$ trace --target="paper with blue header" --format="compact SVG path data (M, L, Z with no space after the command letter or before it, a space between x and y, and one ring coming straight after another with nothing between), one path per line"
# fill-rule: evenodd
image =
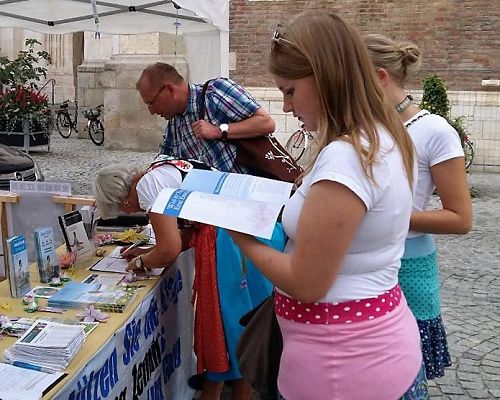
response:
M276 222L282 207L290 196L293 184L249 175L192 169L188 174L179 189L165 188L158 196L150 212L163 214L225 228L253 235L259 237L270 239Z

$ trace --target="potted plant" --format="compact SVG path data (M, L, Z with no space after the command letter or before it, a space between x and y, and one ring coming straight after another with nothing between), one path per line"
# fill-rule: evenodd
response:
M11 133L30 132L30 145L41 145L48 144L52 121L47 96L38 92L37 82L46 76L47 68L42 64L46 62L50 63L50 55L45 51L35 51L35 46L42 44L35 39L27 39L25 43L27 49L20 51L15 59L10 60L6 57L0 57L0 142L9 145L22 146L24 142L24 136Z
M420 106L430 111L431 113L439 115L446 119L448 122L458 133L463 146L467 133L463 123L464 118L463 116L454 118L450 114L450 107L445 84L442 78L436 75L431 75L424 79L423 84L423 97Z

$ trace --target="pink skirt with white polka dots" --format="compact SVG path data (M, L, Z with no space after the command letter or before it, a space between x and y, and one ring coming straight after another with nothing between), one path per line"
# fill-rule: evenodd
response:
M279 392L288 400L355 400L359 399L382 400L398 399L408 390L418 373L422 362L418 327L401 291L397 287L377 298L334 304L319 303L313 304L294 304L292 311L290 304L297 301L291 299L288 311L276 309L283 336L283 345L278 382ZM286 302L287 297L277 293L280 298ZM381 303L386 307L382 310Z
M337 303L321 303L317 302L313 303L305 304L276 291L275 298L275 310L277 315L281 317L292 321L311 324L351 323L374 319L392 312L400 303L401 296L402 292L400 286L396 285L391 289L376 297Z

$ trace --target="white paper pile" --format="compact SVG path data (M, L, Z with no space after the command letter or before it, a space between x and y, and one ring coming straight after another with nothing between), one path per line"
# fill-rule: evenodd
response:
M28 331L11 346L4 351L4 361L11 364L23 364L30 365L42 371L49 372L59 371L67 367L70 362L81 347L84 340L84 328L80 325L70 325L44 320L38 320Z

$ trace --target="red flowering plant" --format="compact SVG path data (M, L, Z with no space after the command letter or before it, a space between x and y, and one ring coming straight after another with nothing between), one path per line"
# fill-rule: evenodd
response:
M29 86L17 86L11 89L7 89L0 94L0 107L2 118L2 122L0 122L0 131L12 132L13 131L23 131L23 121L28 124L28 129L33 132L42 131L47 131L51 121L51 116L48 104L47 94L39 93Z
M37 83L42 77L46 77L47 68L45 67L46 63L50 63L50 55L45 51L35 51L35 45L42 45L36 39L27 39L25 43L26 49L19 52L16 59L10 60L6 57L0 57L0 132L21 132L27 129L32 132L43 131L50 132L49 127L51 119L47 96L43 93L39 93Z

